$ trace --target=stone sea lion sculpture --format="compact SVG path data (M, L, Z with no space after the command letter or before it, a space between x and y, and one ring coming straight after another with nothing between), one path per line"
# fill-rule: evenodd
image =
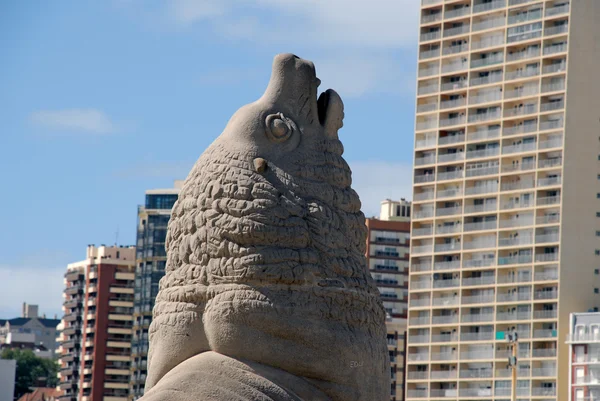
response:
M344 116L342 99L334 90L327 90L317 99L318 80L313 63L290 54L275 56L270 83L260 100L243 107L234 114L223 132L201 156L186 179L168 226L166 274L161 281L151 324L148 372L144 401L262 400L285 401L295 400L376 401L389 399L390 375L383 307L365 261L366 229L358 195L351 187L351 170L342 157L343 147L337 136Z

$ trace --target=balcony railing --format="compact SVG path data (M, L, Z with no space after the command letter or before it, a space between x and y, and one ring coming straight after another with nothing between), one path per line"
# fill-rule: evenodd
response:
M501 111L499 108L498 110L483 112L485 113L479 113L475 114L469 113L469 117L468 121L469 123L473 123L497 119L501 118Z
M479 150L475 150L467 151L467 159L471 159L489 157L493 157L497 156L500 152L500 147L495 147L497 148L492 148Z
M440 104L440 109L449 109L454 108L461 107L466 105L466 98L460 98L458 99L442 101Z
M442 20L442 13L432 13L434 14L430 14L422 15L421 20L421 24L426 24L436 22Z
M418 289L430 289L431 287L431 281L429 280L411 280L410 285L411 289L415 290Z
M432 324L453 324L458 322L458 317L459 316L456 315L452 316L433 316L432 320Z
M564 100L560 100L560 101L551 102L542 104L539 111L544 112L556 110L563 109L565 106Z
M438 92L439 88L439 86L438 84L434 84L432 85L420 86L418 89L417 94L420 95L424 95L436 92Z
M451 215L460 214L462 211L462 207L448 207L446 208L438 208L436 211L436 216L447 216Z
M438 181L452 180L457 179L463 178L463 171L461 170L458 170L454 171L442 172L438 173Z
M442 66L442 73L444 74L463 70L467 69L469 65L467 62L451 62L453 63L446 64Z
M490 258L486 258L488 259L468 259L463 261L463 268L478 268L490 266L494 265L495 262L496 261Z
M504 117L510 118L511 117L521 116L531 114L537 113L538 109L538 108L537 104L527 104L523 106L509 108L505 109Z
M460 196L464 193L463 192L461 188L457 189L438 190L437 197L440 198L447 198Z
M542 18L542 12L541 8L537 10L535 10L529 11L514 15L509 15L508 19L508 23L509 25L514 24L525 22Z
M497 228L497 221L488 221L484 222L468 223L464 224L464 230L465 232L474 231L491 230Z
M568 4L564 4L566 5L555 6L557 7L546 8L545 16L548 17L561 14L568 13L569 11L570 5Z
M434 155L431 156L415 158L415 165L417 166L430 164L434 164L436 160Z
M432 353L431 356L431 360L434 361L443 361L456 360L457 358L457 353L449 352L442 352L438 353Z
M494 296L492 295L477 295L475 296L463 296L461 299L462 304L480 304L493 303L494 301Z
M556 357L557 353L556 354L556 349L550 348L541 348L537 349L533 349L532 356L535 358L539 358ZM556 330L536 330L537 334L540 334L538 338L556 337ZM534 336L536 334L534 331Z
M490 29L504 26L506 23L506 19L503 17L499 18L488 19L483 21L477 22L472 24L472 30L473 32Z
M532 296L530 292L524 292L520 293L513 293L515 294L509 293L503 294L499 293L497 296L497 302L501 303L512 302L518 302L527 301L531 300L531 296Z
M506 5L506 0L497 0L487 3L485 3L477 4L473 6L473 13L487 12L493 10L500 8L504 8Z
M534 141L529 143L525 143L517 145L505 146L504 146L502 150L502 154L509 154L525 152L531 151L535 151L537 149L537 145Z
M427 372L415 371L409 371L411 372L407 372L407 379L410 380L427 380L429 376L429 373Z
M491 102L498 102L502 100L502 92L499 90L489 93L487 93L478 95L470 96L469 99L469 104L471 105L475 104L479 104Z
M444 48L443 47L442 54L445 55L457 54L459 53L466 52L470 49L468 44L462 44L460 45L449 46Z
M466 120L464 116L460 117L450 118L445 119L441 119L439 122L439 126L442 127L465 124Z
M559 233L551 233L553 234L537 235L535 239L536 240L536 244L558 242L559 240Z
M424 60L424 59L428 59L438 57L440 56L440 48L438 48L436 49L428 50L420 52L419 55L419 59Z
M471 68L476 68L497 64L502 63L504 60L504 55L502 52L501 54L495 55L488 57L479 59L471 60Z
M529 215L530 216L521 216L517 218L513 217L513 218L500 219L500 228L508 228L521 227L533 225L533 216ZM525 207L523 204L519 207Z
M523 181L519 181L507 182L502 183L501 187L501 191L515 191L534 188L535 182L532 180L527 180Z
M558 291L554 290L550 291L536 291L534 295L534 299L536 300L540 300L557 299L558 297Z
M429 103L427 104L423 104L417 105L417 113L424 113L436 111L438 108L438 107L437 103Z
M485 276L483 277L479 277L463 278L463 286L479 286L490 285L495 283L495 277L493 276Z
M482 186L477 186L469 187L465 189L465 195L473 195L498 192L498 186L496 185L480 185Z
M503 46L505 42L504 40L504 36L502 35L503 36L499 36L487 38L479 41L475 41L471 43L471 49L473 50L477 50L485 48L499 46Z
M433 298L433 306L449 306L458 305L458 297L441 297L437 298Z
M560 185L562 181L560 176L555 177L540 178L537 183L538 187Z
M537 311L534 311L534 319L553 319L557 318L557 310L541 310Z
M535 58L540 56L540 49L536 50L528 50L517 52L512 53L508 52L506 61L509 62L517 61L526 59L531 58Z
M562 135L558 137L548 140L540 141L539 146L540 149L546 149L562 147L563 143L563 139Z
M466 323L471 323L486 322L493 321L494 317L494 313L484 313L480 314L463 314L461 318L461 322Z
M442 92L456 90L462 89L467 87L468 86L468 82L466 79L464 80L443 83L441 86L441 90Z
M497 203L484 203L486 204L478 205L473 205L465 206L464 213L466 214L481 213L485 212L496 211L497 209Z
M430 139L421 140L417 140L415 144L415 147L418 149L435 147L436 145L436 140L433 138L428 138Z
M414 201L419 201L430 200L434 198L434 191L424 191L426 192L416 193L415 193L414 197Z
M503 80L503 75L500 71L500 73L490 73L489 75L481 77L473 78L471 79L470 84L472 87L481 85L485 85L499 82Z
M407 390L407 398L427 398L428 396L428 390L409 390L411 389ZM436 0L439 1L441 0Z
M558 271L553 271L549 272L545 271L547 272L536 273L534 277L535 277L535 281L553 281L558 280L559 276L558 275Z
M412 343L424 343L429 342L429 336L427 335L410 335L408 339L409 341L407 342Z
M423 228L416 228L412 230L412 236L425 236L432 235L433 230L432 227L427 227Z
M439 30L437 31L422 33L420 36L420 41L423 42L429 41L436 40L441 38L441 31Z
M505 173L524 171L532 170L536 166L534 162L522 162L524 163L516 164L506 164L502 166L502 172Z
M456 279L446 279L444 280L434 280L433 284L433 288L445 288L458 287L460 284L460 280Z
M416 325L428 325L430 322L430 318L428 317L419 317L415 318L411 318L409 319L409 323L411 326Z
M439 66L435 66L427 68L419 69L418 76L421 77L426 77L435 75L439 74Z
M530 40L536 38L538 38L542 36L542 31L540 30L538 31L533 31L527 32L512 36L508 36L507 43L514 43L522 41Z
M444 30L444 38L450 37L458 35L465 34L470 32L470 25L466 24L458 27L449 28Z
M523 238L519 237L520 238L503 238L499 239L498 244L499 247L513 247L520 246L529 245L533 244L533 240L531 237L527 237Z
M440 137L438 143L440 146L450 144L463 142L465 140L465 136L464 134L460 134L458 135L449 135L444 137ZM457 153L453 154L456 155Z
M568 31L568 24L563 24L561 25L554 26L547 28L546 28L544 32L545 36L549 36L561 34L569 32Z
M539 92L539 88L536 84L535 86L527 86L522 88L511 90L505 92L505 99L514 99L522 97L534 96L538 94Z
M490 129L489 128L484 130L479 130L475 132L469 134L468 139L469 142L474 141L485 140L490 139L494 139L500 136L500 132L501 132L500 128Z
M457 376L457 372L455 371L444 370L442 371L431 371L430 379L433 380L445 379L449 379L456 378Z
M437 127L437 120L433 119L431 120L426 120L421 122L417 122L416 127L417 130L423 130L432 129Z
M564 80L560 82L556 82L542 85L542 93L554 92L563 91L565 88L565 82Z
M468 333L463 332L462 334L461 332L461 341L489 341L493 340L494 334L493 332Z
M476 249L495 248L496 246L496 241L494 240L485 240L479 241L481 240L477 240L473 241L465 242L463 246L463 249L468 250ZM463 281L463 285L468 285L464 283Z
M537 205L540 206L552 205L560 203L560 196L552 196L548 197L545 197L537 198Z
M426 299L411 299L409 303L410 306L413 307L426 307L430 306L430 299L428 298L424 298Z
M448 270L459 269L460 267L460 261L449 261L445 262L435 262L434 265L434 270L438 271L441 270Z
M470 360L485 360L494 359L493 350L489 350L491 351L473 351L461 352L461 359Z
M566 71L567 66L565 61L563 61L555 64L551 64L543 67L543 74L549 74Z
M499 312L496 317L497 322L498 321L505 321L526 320L530 320L531 318L531 313L529 312L507 313L509 312Z
M499 257L498 260L498 265L505 265L522 264L526 264L530 263L534 260L533 259L532 255L519 255L521 256L503 257Z
M555 44L544 47L543 52L544 55L548 55L553 54L565 52L567 51L567 43L562 43L558 44Z
M424 174L422 175L416 175L414 178L414 182L417 183L422 183L431 182L435 181L435 174Z
M418 254L431 253L433 248L432 245L425 245L421 246L413 246L412 251L413 254Z
M460 251L461 249L461 245L458 241L457 243L441 244L435 244L435 249L434 247L435 252L441 252Z
M471 11L469 7L461 7L463 8L458 8L453 10L447 11L446 11L444 15L445 19L448 19L455 18L463 16L468 15L472 12Z
M506 72L506 79L507 81L519 79L532 77L536 76L540 74L540 69L541 68L538 67L534 68L529 68L521 69L513 71Z

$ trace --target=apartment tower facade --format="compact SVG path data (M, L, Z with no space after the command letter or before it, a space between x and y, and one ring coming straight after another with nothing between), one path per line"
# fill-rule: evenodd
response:
M567 400L568 354L565 338L569 330L569 313L598 306L598 276L593 273L600 260L600 128L597 101L600 83L596 76L600 62L600 1L594 0L423 0L421 6L416 110L407 355L407 399L506 400ZM516 395L512 390L512 370L507 368L507 358L513 353L507 335L518 333Z
M410 231L410 213L411 203L403 199L399 201L393 201L389 199L381 202L381 209L380 218L367 218L366 223L368 231L366 256L369 269L379 289L386 313L387 342L390 361L391 386L390 393L390 401L403 401L404 389L406 321L407 311L408 289L408 274Z
M132 358L130 384L130 399L138 399L143 395L147 371L147 360L149 340L148 335L149 326L152 319L152 313L160 279L165 275L166 257L165 242L168 223L173 205L184 182L175 180L174 188L148 190L145 194L145 204L138 207L137 247L136 266L134 321L134 333L132 339Z
M128 400L129 386L130 352L133 320L133 303L135 260L135 247L102 246L98 247L90 245L87 249L86 259L80 262L69 264L65 276L65 285L63 309L65 313L61 323L62 330L58 339L60 343L58 350L60 369L59 376L62 393L61 400L80 401L105 400L122 401Z

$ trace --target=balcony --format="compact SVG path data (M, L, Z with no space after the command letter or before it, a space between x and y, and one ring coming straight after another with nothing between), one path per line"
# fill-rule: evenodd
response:
M420 121L422 122L417 122L416 127L417 130L421 130L434 129L437 127L437 120L433 119L429 119L431 120Z
M428 396L428 391L426 390L409 390L411 389L407 390L407 398L427 398ZM438 1L442 1L440 0L435 0Z
M532 395L537 397L538 396L556 396L556 388L554 387L534 387L530 390L532 390Z
M457 377L457 372L455 371L444 370L442 371L431 371L431 375L430 379L433 380L439 380L452 379Z
M540 74L540 69L541 68L537 67L535 68L531 68L519 69L514 71L506 72L505 78L507 81L520 79L532 77L536 76Z
M522 116L537 113L538 109L538 108L537 104L525 104L527 105L517 107L507 108L505 110L504 117L508 118Z
M449 198L454 197L461 196L463 192L461 188L457 189L438 190L437 197L440 198Z
M433 302L432 305L435 306L451 306L458 305L458 297L440 297L436 298L433 298Z
M506 91L505 94L505 99L514 99L524 97L528 97L537 95L539 93L539 89L537 85L533 86L528 86L512 90Z
M441 86L441 90L442 92L459 90L462 89L466 88L468 86L468 82L466 80L462 80L444 83Z
M527 237L523 238L503 238L499 239L498 246L501 247L515 247L529 245L533 244L533 239L530 237Z
M543 67L543 74L550 74L567 71L566 70L566 66L567 68L566 62L562 62L548 65Z
M434 13L432 14L428 14L422 15L421 20L421 24L427 24L436 22L442 20L442 13Z
M464 224L464 231L467 232L475 231L492 230L497 228L497 221L485 221L487 222L482 222L468 223Z
M459 206L457 207L437 208L436 212L436 216L447 216L459 214L462 212L462 208L463 207Z
M461 318L461 322L464 323L472 323L489 322L494 320L494 315L495 314L491 313L471 314L473 313L469 314L463 314Z
M534 299L537 300L544 300L557 299L558 297L558 291L554 290L550 291L536 291L534 295Z
M459 279L444 279L442 280L434 280L433 284L433 288L448 288L457 287L461 284Z
M411 266L410 267L412 272L423 272L430 271L431 269L431 262L424 262L426 263L411 264Z
M545 112L557 110L564 109L565 105L564 100L559 100L561 101L552 102L541 104L540 110L542 113Z
M513 43L530 40L536 38L538 38L542 36L542 32L541 30L539 31L531 31L508 37L507 42L508 43Z
M493 202L477 205L473 205L465 206L464 214L468 214L480 213L496 211L497 209L497 203Z
M462 26L450 28L444 30L444 38L465 34L468 34L470 31L470 27L468 24Z
M536 58L540 56L541 50L539 49L537 50L528 50L517 52L512 53L508 52L506 61L509 62L524 60L531 58Z
M537 144L534 142L531 142L527 143L523 143L518 145L504 146L502 150L502 155L518 153L535 151L537 148Z
M445 361L456 360L457 358L457 353L449 352L441 352L437 353L432 353L431 356L431 360L434 361Z
M522 292L520 293L507 293L503 294L499 293L497 296L497 302L499 303L516 302L520 302L527 301L531 300L531 293L529 292Z
M472 31L475 32L494 28L499 27L503 27L506 23L506 19L503 17L499 18L495 18L473 23L472 26Z
M410 283L410 287L412 290L425 289L430 289L431 287L431 280L411 280Z
M432 235L433 231L432 227L426 227L422 228L419 228L413 229L412 234L413 237L420 236L427 236Z
M533 259L532 255L519 255L521 256L503 257L499 257L498 260L498 265L505 265L526 264L530 263L534 260Z
M533 216L529 215L525 215L518 218L512 217L514 218L502 219L500 221L500 228L508 228L523 227L533 225ZM521 207L525 207L523 204Z
M420 36L420 42L425 42L430 41L437 40L441 38L441 31L439 30L437 31L422 33Z
M535 260L537 262L546 262L557 261L558 259L558 253L545 253L541 254L537 254Z
M552 196L548 197L543 197L537 198L537 206L541 206L554 205L560 203L560 196Z
M421 86L418 88L417 93L419 95L424 95L437 92L439 91L439 85L437 84L432 84L434 85L429 85Z
M463 178L463 171L461 170L458 170L454 171L438 172L438 181L443 181L460 179Z
M489 360L494 359L493 350L489 350L491 351L473 351L461 352L461 359L468 360Z
M470 113L469 114L468 122L471 123L475 123L492 120L501 118L502 113L500 109L497 109L497 110L474 114Z
M470 379L481 378L492 378L493 376L493 370L491 369L461 369L460 372L460 378L466 378ZM472 390L470 389L464 389L467 390Z
M501 132L500 128L490 129L489 128L484 130L479 130L470 134L469 135L468 140L469 142L473 141L477 141L490 139L494 139L500 136L500 132Z
M540 348L536 349L533 349L532 356L535 358L545 358L556 357L557 353L556 354L556 349L550 348ZM556 337L556 330L536 330L537 334L541 334L537 338L543 338ZM536 334L534 331L534 336Z
M501 63L504 61L504 54L502 53L500 54L499 54L488 57L477 59L472 59L471 62L471 68L478 68L486 66L488 66Z
M551 186L560 185L562 181L560 176L556 176L558 177L552 177L542 178L538 179L537 185L540 187Z
M463 246L465 250L480 249L489 248L493 248L496 246L496 242L494 238L493 240L477 240L473 241L465 242ZM464 281L462 285L467 285Z
M564 80L560 82L555 82L542 85L542 93L556 92L565 90L565 82Z
M463 296L461 299L462 304L466 304L470 305L475 304L482 304L493 303L494 301L494 296L492 295L477 295L473 296Z
M430 164L434 164L435 162L435 155L430 155L432 156L420 157L415 158L415 166L418 166Z
M525 22L540 19L542 18L542 12L541 8L539 9L526 12L524 12L514 15L508 17L508 23L509 25L522 23Z
M419 69L418 74L418 78L427 77L439 74L439 66L435 65L437 66L428 67L428 68Z
M490 157L494 157L499 155L500 150L499 146L494 148L490 148L478 150L467 150L466 154L467 154L466 158L468 159L485 158Z
M500 35L500 36L491 37L483 39L484 40L476 41L472 42L471 46L471 50L473 51L486 48L503 46L505 43L504 39L504 35Z
M448 135L444 137L440 137L438 142L440 146L457 143L464 142L465 138L465 134L460 134L456 135ZM460 153L455 153L451 155L460 155ZM459 158L455 160L462 160L462 158Z
M501 191L517 191L521 190L534 188L535 182L532 180L524 180L526 181L521 181L505 182L501 184Z
M461 341L489 341L493 340L494 334L493 332L481 332L479 333L461 333Z
M415 318L411 318L409 319L409 323L411 326L428 325L430 322L430 318L428 317L417 317Z
M457 252L461 250L461 244L458 242L453 242L455 243L450 243L436 244L434 249L436 253L451 252Z
M438 343L458 342L458 337L457 335L447 334L440 334L438 335L432 335L431 340L431 342ZM435 316L434 319L435 321Z
M431 182L435 181L435 174L424 174L420 175L416 175L414 178L414 182L415 184Z
M433 138L427 138L429 139L421 140L417 140L415 144L416 149L427 148L435 147L436 145L436 140Z
M539 146L540 149L545 149L558 148L563 146L563 139L562 135L559 137L548 140L540 141Z
M465 191L465 195L474 195L492 193L498 192L498 186L496 185L480 185L482 186L467 187Z
M522 162L524 163L516 164L506 164L502 166L502 173L508 173L515 172L528 171L534 169L536 165L535 164L534 162Z
M502 92L498 90L493 92L479 95L471 96L469 98L469 103L470 105L486 103L493 102L498 102L502 100ZM489 79L493 77L497 77L502 78L502 74L495 74L487 77L474 79L470 82L478 81L482 82Z
M485 3L477 4L473 6L473 14L477 13L488 12L497 9L506 7L506 0L497 0L487 3Z
M409 371L411 372L407 372L407 379L410 380L427 380L429 376L428 372L416 371Z
M434 58L440 56L440 48L438 48L436 49L428 50L420 52L419 55L419 59L421 60Z
M460 269L460 261L456 260L455 261L437 262L434 263L434 270L438 271L443 270L449 270Z
M560 44L555 44L544 47L543 52L544 56L553 54L562 53L567 51L567 43L558 43Z
M445 109L449 109L461 107L466 105L466 98L462 97L464 98L458 98L458 99L442 101L440 104L440 109L444 110Z
M558 315L557 314L557 310L537 310L539 311L534 311L534 319L556 319Z
M492 397L492 391L494 391L490 388L480 388L474 387L472 388L461 388L459 393L461 397Z
M472 259L463 261L463 268L478 268L490 266L494 265L495 261L493 259L487 258L489 259Z
M430 299L428 298L424 298L426 299L411 299L410 302L410 306L413 307L429 307L430 305Z
M461 125L465 124L466 120L467 119L464 116L460 117L456 117L452 118L440 119L439 124L440 127L444 127L456 125Z
M421 201L430 200L434 198L434 191L426 191L419 193L415 193L414 197L414 201Z
M459 316L456 315L452 316L433 316L432 320L432 324L434 325L438 324L437 325L441 324L445 325L458 323L458 317Z
M423 104L417 105L417 113L426 113L435 111L439 108L438 107L437 103L429 103L427 104Z
M442 66L442 73L444 74L451 73L464 70L468 68L468 66L469 66L467 62L451 62L453 63L446 64Z
M531 318L531 313L529 312L523 312L513 313L501 312L497 314L496 320L499 321L509 321L526 320L530 320Z
M570 6L569 4L565 4L563 5L547 8L546 9L545 16L548 17L554 16L562 14L565 14L569 12Z
M535 281L553 281L558 280L559 276L557 271L552 271L554 272L543 272L535 273L534 277Z
M559 240L559 233L554 233L550 234L540 235L536 236L536 244L547 243L558 242Z
M410 335L408 339L410 344L419 343L425 343L429 342L429 336L427 335Z
M449 46L444 48L443 47L442 54L444 55L448 55L457 54L461 53L466 52L470 49L468 44L462 44L460 45Z
M562 24L564 25L559 25L551 27L545 29L544 34L546 36L550 36L569 33L568 32L568 24Z

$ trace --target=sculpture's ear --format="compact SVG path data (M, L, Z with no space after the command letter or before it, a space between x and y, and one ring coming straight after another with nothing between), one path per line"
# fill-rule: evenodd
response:
M290 118L280 113L273 114L269 114L265 119L265 132L267 137L271 142L283 145L285 151L289 151L294 149L299 145L301 137L301 132L296 123Z

